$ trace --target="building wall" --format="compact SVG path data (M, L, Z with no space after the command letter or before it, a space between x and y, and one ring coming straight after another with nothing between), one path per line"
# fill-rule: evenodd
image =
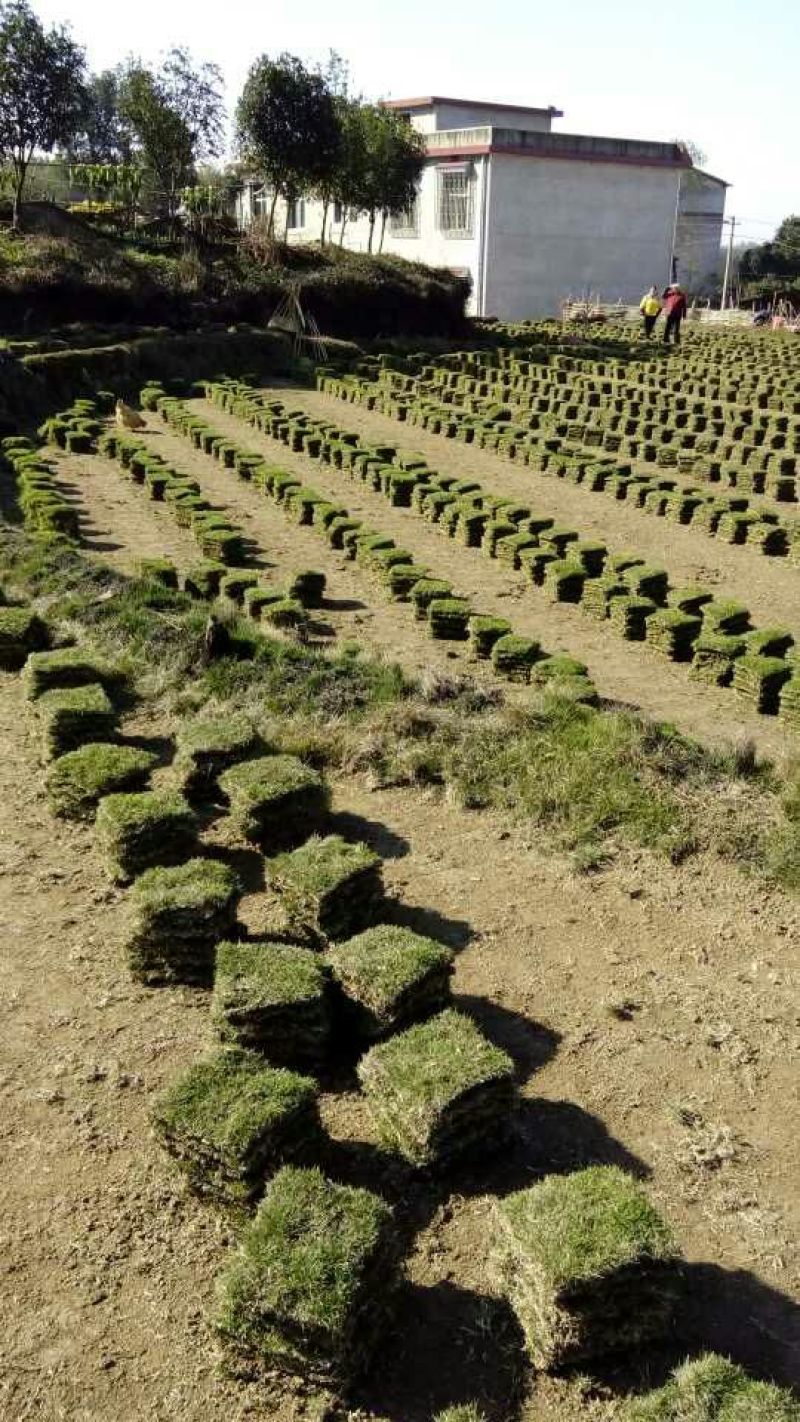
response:
M677 277L692 294L704 295L718 284L721 255L726 188L723 182L697 169L692 169L684 173L681 186L681 196L675 246Z
M512 319L558 313L565 298L593 295L607 301L637 302L649 284L664 285L668 279L680 169L569 160L523 158L495 153L491 157L490 200L486 262L486 302L483 314Z
M410 111L412 125L424 134L441 130L467 128L479 126L492 126L527 131L550 132L552 127L552 115L548 112L526 112L478 102L469 105L449 104L445 101L436 105Z

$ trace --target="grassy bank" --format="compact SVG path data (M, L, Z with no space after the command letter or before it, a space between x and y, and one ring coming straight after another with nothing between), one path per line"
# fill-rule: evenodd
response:
M203 665L206 605L147 580L132 579L90 563L70 546L34 544L6 525L0 546L0 572L8 594L32 597L43 614L65 634L87 639L122 662L132 675L137 691L172 724L204 707L224 716L246 709L275 746L335 771L366 774L374 785L436 786L467 808L496 810L536 830L541 845L572 853L577 868L594 869L624 844L642 846L676 860L706 849L793 888L800 888L800 798L796 790L782 801L779 781L769 765L756 765L746 748L739 754L712 753L666 726L645 722L625 711L575 706L556 696L533 697L525 710L506 706L465 679L411 682L396 665L367 658L351 645L333 655L254 631L251 621L230 619L231 654Z
M151 249L97 233L64 212L43 205L26 210L32 229L20 235L0 230L0 330L30 333L68 322L165 324L181 329L211 322L265 324L287 292L299 289L304 307L327 335L355 338L412 334L459 335L465 328L464 310L470 284L451 272L387 256L371 256L330 247L284 248L275 244L262 254L235 239L193 252L170 244Z

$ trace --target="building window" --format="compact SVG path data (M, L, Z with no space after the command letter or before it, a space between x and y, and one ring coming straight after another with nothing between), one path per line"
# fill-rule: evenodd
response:
M465 165L437 169L438 197L437 207L439 231L450 237L469 237L473 236L474 216L474 184L471 170Z
M334 201L333 206L333 213L332 220L334 225L340 225L343 219L343 207L341 203L337 201Z
M391 216L389 228L390 235L397 237L416 238L419 234L419 199L415 197L410 206L398 214Z
M271 204L271 196L264 186L253 190L252 195L252 215L255 220L260 220L268 217Z
M303 229L305 226L305 203L304 199L296 199L288 204L287 213L287 227L289 230L296 229Z

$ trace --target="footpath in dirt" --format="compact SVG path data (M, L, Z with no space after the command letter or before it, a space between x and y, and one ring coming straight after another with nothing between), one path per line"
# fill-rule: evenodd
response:
M485 1167L409 1191L415 1226L394 1317L350 1414L386 1422L427 1422L439 1408L475 1397L497 1419L514 1410L521 1422L575 1422L611 1418L610 1391L524 1373L518 1338L493 1287L485 1259L491 1200L546 1173L613 1161L644 1175L688 1259L686 1333L781 1381L799 1383L800 1214L795 1186L797 1126L790 1113L797 1051L798 903L710 860L673 867L643 854L622 855L607 871L582 879L498 818L460 811L437 796L399 790L370 793L352 779L334 787L334 812L383 853L393 916L457 948L456 998L517 1061L523 1102L518 1143ZM292 1385L270 1390L221 1375L207 1323L216 1275L235 1239L232 1223L188 1194L148 1131L147 1108L155 1093L211 1043L207 998L200 990L140 988L129 979L119 947L123 894L109 887L93 851L91 831L53 821L42 794L37 751L18 678L0 677L0 925L4 947L2 1062L4 1172L0 1181L5 1311L0 1363L0 1413L11 1422L151 1422L236 1422L253 1416L295 1422L319 1416ZM351 1081L326 1086L322 1114L337 1147L332 1168L370 1184L374 1147L371 1125ZM176 728L141 712L125 731L160 739ZM264 918L264 894L256 888L243 903L243 918L253 929Z

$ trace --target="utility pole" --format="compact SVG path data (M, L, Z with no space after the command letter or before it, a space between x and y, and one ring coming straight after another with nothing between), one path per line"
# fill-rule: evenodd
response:
M725 311L728 292L732 260L735 228L737 220L734 215L729 218L724 218L723 222L729 225L729 235L724 272L721 302L721 311Z

